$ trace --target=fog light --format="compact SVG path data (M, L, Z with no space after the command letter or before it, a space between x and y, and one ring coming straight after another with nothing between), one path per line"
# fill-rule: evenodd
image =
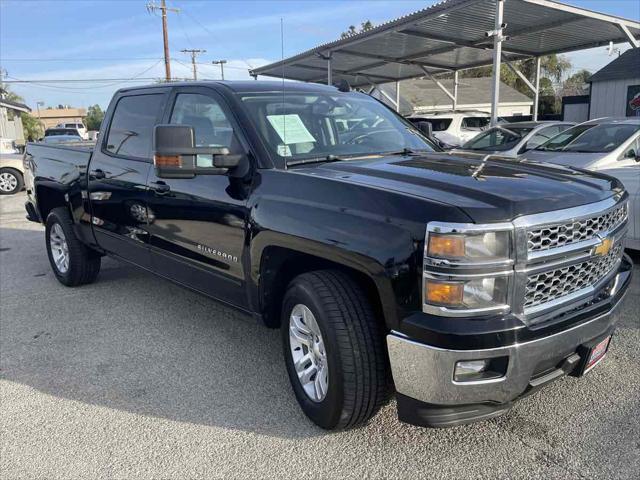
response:
M487 359L458 361L455 366L454 375L454 381L461 382L488 380L496 379L505 376L508 363L508 357L498 357Z
M484 360L460 361L456 363L454 376L454 380L458 381L462 381L480 378L482 373L488 369L490 360L486 359Z

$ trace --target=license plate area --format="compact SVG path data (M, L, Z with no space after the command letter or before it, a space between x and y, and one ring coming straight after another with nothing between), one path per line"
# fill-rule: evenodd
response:
M580 347L578 352L582 359L581 365L578 371L580 376L584 375L590 371L604 359L608 351L611 341L612 336L609 335L605 337Z

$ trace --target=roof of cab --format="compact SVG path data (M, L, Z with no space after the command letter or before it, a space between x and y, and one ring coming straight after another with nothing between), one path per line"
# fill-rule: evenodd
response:
M121 89L117 92L135 91L163 87L167 88L172 87L225 87L236 93L273 92L282 92L283 88L287 91L308 92L338 92L337 87L320 84L290 81L261 81L248 80L244 81L203 81L173 82L147 85L143 86L129 87Z

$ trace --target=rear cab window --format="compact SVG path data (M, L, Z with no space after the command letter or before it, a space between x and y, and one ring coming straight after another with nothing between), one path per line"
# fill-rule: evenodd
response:
M161 93L154 93L150 94L141 94L121 97L117 102L104 146L105 152L112 155L150 161L152 146L153 130L159 118L164 106L165 95Z
M465 117L462 121L461 128L465 130L474 131L480 131L484 129L489 127L490 123L490 117Z
M436 132L441 131L446 131L450 126L452 122L453 118L425 118L420 121L426 121L432 124L432 131Z

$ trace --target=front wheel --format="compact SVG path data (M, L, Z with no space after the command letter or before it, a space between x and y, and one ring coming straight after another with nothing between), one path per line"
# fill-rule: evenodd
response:
M18 171L14 169L10 168L0 168L0 195L9 195L14 194L22 190L24 186L24 182L22 174Z
M305 414L320 427L331 430L349 428L365 423L376 413L389 397L389 372L383 332L374 315L373 310L362 288L348 276L338 271L326 270L302 274L291 282L284 297L282 315L282 336L286 366L296 398Z
M47 252L52 269L57 279L66 286L76 286L91 283L96 279L100 271L101 261L100 254L88 248L77 238L73 229L73 222L69 213L65 207L60 207L52 210L47 218L45 232Z

